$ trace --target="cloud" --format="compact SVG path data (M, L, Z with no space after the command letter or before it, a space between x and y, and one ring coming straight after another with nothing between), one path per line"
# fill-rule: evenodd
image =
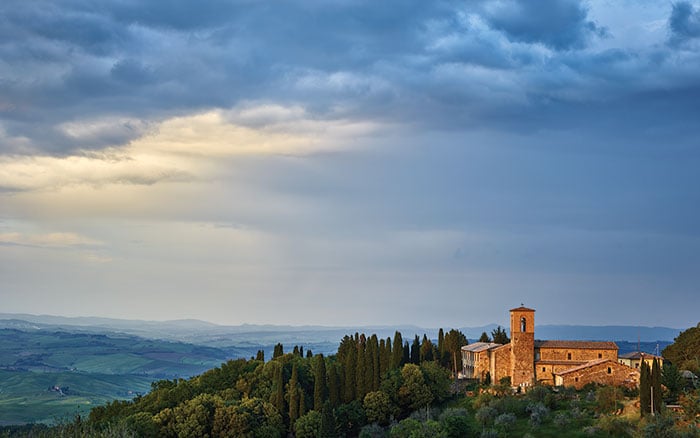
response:
M108 1L96 5L81 1L37 2L7 1L0 6L3 18L0 49L0 154L72 155L82 150L97 150L126 145L148 134L150 127L172 119L242 107L252 101L285 108L304 108L309 119L331 122L340 118L361 123L369 119L397 125L456 128L468 127L510 128L514 122L530 129L556 129L557 121L546 116L552 103L566 110L576 109L585 94L587 101L610 101L612 95L676 88L678 70L693 75L698 53L687 51L674 58L671 47L662 47L666 36L645 32L644 45L635 45L628 30L622 28L620 14L643 14L647 24L667 19L645 5L627 5L633 12L618 10L613 18L600 13L601 7L572 0L539 3L511 0L492 2L397 2L293 1L274 4L210 0L199 4L162 2ZM672 22L678 35L693 35L696 18L686 2L675 5ZM93 124L101 120L115 123L79 137L66 132L66 126ZM672 72L664 64L679 59ZM623 53L627 60L608 56Z
M534 2L523 0L508 0L497 2L488 3L486 7L486 16L488 21L494 28L503 31L511 40L532 43L540 43L553 49L560 50L581 49L587 46L591 38L605 36L607 31L589 19L586 7L578 0L553 0Z
M382 128L379 123L352 119L316 120L301 107L289 107L250 103L238 107L167 119L158 124L145 124L130 120L103 118L64 123L58 127L65 137L74 138L77 144L88 145L107 138L119 138L123 131L138 131L141 136L122 147L112 147L98 151L83 150L69 156L33 155L0 155L0 188L5 191L56 190L67 186L138 185L150 185L162 182L185 182L216 177L219 158L249 155L287 155L298 156L360 147L353 143L359 138L371 135Z
M672 33L670 43L677 44L692 39L700 37L700 10L697 10L689 1L680 1L673 4L671 14L668 22Z
M15 232L7 232L5 233L0 233L0 244L9 245L13 245L48 248L77 248L101 246L102 242L75 233L67 232L56 232L44 234L30 234Z

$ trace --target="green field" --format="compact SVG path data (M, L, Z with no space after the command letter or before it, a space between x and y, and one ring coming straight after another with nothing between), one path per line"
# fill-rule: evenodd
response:
M85 414L94 406L116 399L129 399L149 391L151 382L162 379L184 378L192 376L219 365L227 359L226 353L220 349L189 344L145 339L126 335L108 335L64 332L60 331L25 331L3 328L0 332L0 425L31 423L49 423L72 418L77 414ZM62 393L51 390L54 386L62 388Z
M86 414L92 407L117 398L124 399L131 399L139 393L143 394L149 390L152 378L143 376L80 373L76 372L59 372L53 373L26 371L0 371L0 425L4 425L31 422L51 423L58 420L71 419L77 414ZM48 389L55 386L67 389L64 395Z

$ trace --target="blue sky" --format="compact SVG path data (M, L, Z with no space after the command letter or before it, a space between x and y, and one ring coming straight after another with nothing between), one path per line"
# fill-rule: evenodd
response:
M157 319L196 318L224 324L255 323L347 325L412 323L425 326L465 326L507 321L506 310L523 303L538 310L538 323L667 325L681 328L696 324L700 254L700 2L637 1L327 1L20 1L6 0L0 6L0 274L3 311Z

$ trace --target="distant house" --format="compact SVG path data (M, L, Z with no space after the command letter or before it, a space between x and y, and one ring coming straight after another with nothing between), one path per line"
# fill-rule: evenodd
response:
M485 381L488 374L493 382L498 382L503 378L510 378L512 386L525 388L537 383L581 387L588 383L636 386L639 380L639 371L618 362L618 346L613 342L583 341L560 341L556 340L534 341L534 310L522 306L510 310L511 328L511 342L503 345L494 343L477 342L462 347L462 377Z
M650 367L652 366L654 359L659 360L661 364L663 361L663 357L644 352L636 351L637 352L632 352L621 355L618 358L618 362L633 368L638 369L640 368L642 361L646 362Z

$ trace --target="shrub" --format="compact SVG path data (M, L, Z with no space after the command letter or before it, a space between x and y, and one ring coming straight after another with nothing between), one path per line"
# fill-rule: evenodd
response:
M506 431L514 425L517 419L515 415L511 413L504 413L499 415L498 415L494 421L494 424L497 429L504 431Z
M549 412L549 409L541 402L529 403L526 409L530 414L530 425L533 427L539 427L545 419Z
M359 434L359 438L385 438L387 435L385 429L375 423L376 424L365 425L361 430Z
M476 411L475 417L477 421L483 426L490 425L495 419L499 412L494 408L490 406L483 406Z

